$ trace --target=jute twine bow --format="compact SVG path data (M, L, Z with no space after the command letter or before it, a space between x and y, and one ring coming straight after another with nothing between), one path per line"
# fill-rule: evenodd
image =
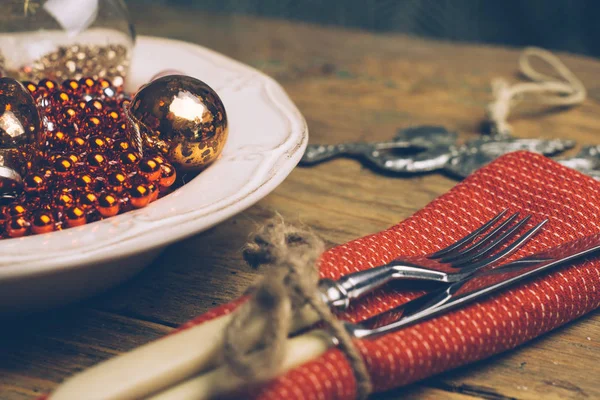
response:
M285 355L284 344L288 336L294 314L304 307L309 306L314 310L338 342L338 346L348 359L353 369L357 384L357 398L367 398L371 391L370 377L363 360L352 342L352 338L318 295L317 288L319 277L316 263L325 248L323 241L310 230L286 224L279 218L267 223L254 234L244 250L244 258L253 268L263 265L271 267L254 286L249 300L236 310L224 333L224 362L237 375L251 382L261 382L273 378ZM249 357L257 342L244 335L249 324L257 319L262 320L261 345L262 354L259 362Z
M497 79L492 82L494 100L487 108L488 118L492 125L495 134L509 135L513 132L507 121L511 110L529 95L535 95L538 102L544 105L557 106L572 106L582 103L587 95L586 90L582 82L552 53L543 49L531 47L524 50L518 61L520 73L533 82L523 82L510 86L505 79ZM559 77L550 76L536 71L531 64L531 60L534 56L550 65Z

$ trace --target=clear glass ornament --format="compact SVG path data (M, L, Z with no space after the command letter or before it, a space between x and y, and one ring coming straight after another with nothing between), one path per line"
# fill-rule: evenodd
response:
M129 68L131 55L135 40L135 33L128 14L126 6L122 0L5 0L0 15L0 71L3 76L9 76L20 80L37 81L46 78L60 82L66 79L79 79L86 77L110 79L116 86L122 85Z

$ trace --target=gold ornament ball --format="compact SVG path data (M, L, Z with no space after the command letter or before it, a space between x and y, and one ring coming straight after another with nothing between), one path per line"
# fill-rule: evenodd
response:
M224 147L228 134L228 123L225 108L217 93L205 83L192 77L181 75L170 75L156 79L139 90L126 111L133 129L138 136L132 142L137 144L141 153L148 149L157 151L179 169L185 171L200 171L218 158Z

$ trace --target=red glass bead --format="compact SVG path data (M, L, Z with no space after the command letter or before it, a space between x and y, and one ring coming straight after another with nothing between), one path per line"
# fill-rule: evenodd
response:
M73 227L85 225L87 223L86 212L82 207L78 206L72 206L65 211L64 217L64 221L68 227Z
M110 193L102 193L98 198L97 211L104 217L110 217L119 214L120 205L118 197L114 194Z
M29 221L23 216L16 216L18 217L13 217L9 219L5 222L5 231L9 237L13 238L25 236L28 232L30 227Z
M96 135L98 136L93 136L88 139L88 148L92 151L99 151L104 152L109 147L108 140L108 139L102 136Z
M116 193L121 193L128 185L128 179L126 174L122 172L118 171L113 171L107 175L106 180L106 188L110 191Z
M28 210L27 209L26 205L19 203L14 203L7 206L3 208L3 214L5 218L9 218L13 217L22 216L26 214Z
M65 177L72 174L74 168L74 164L71 159L63 156L57 156L53 163L54 170L56 174L60 176Z
M161 177L159 181L160 186L163 187L169 187L173 185L176 179L176 170L171 164L165 163L161 165Z
M96 83L94 79L90 77L85 77L79 80L79 84L82 89L84 93L92 93L95 85Z
M103 129L104 125L102 117L95 115L91 115L83 118L81 125L82 128L89 134L101 131Z
M161 165L157 161L152 158L144 158L139 162L138 166L139 170L139 174L144 177L150 181L155 181L161 178Z
M49 93L54 92L55 89L56 91L57 85L53 80L47 79L42 79L38 84L38 90L45 91Z
M78 201L79 206L87 210L97 205L98 199L96 195L92 192L84 192L79 196Z
M86 150L87 150L87 142L84 138L80 137L75 137L69 140L69 148L73 151L80 153Z
M127 139L119 139L114 142L113 146L112 146L114 151L119 152L126 152L132 149L132 147L130 143Z
M75 153L72 152L67 154L66 157L71 160L74 165L77 165L81 161L79 156Z
M71 79L66 79L62 84L62 89L72 94L78 94L81 88L81 86L77 80Z
M101 113L105 107L103 102L97 99L94 99L87 102L84 108L84 112L88 114L94 114Z
M121 117L120 113L114 110L111 110L107 112L107 117L111 125L115 125L119 123L121 121Z
M94 92L99 95L102 95L105 89L111 88L113 86L111 81L105 78L98 78L95 83L94 88Z
M61 209L71 207L74 203L74 199L72 194L70 193L60 191L56 196L55 203L55 205Z
M35 83L28 81L22 81L23 84L29 92L33 95L35 95L38 89L37 85Z
M58 120L62 122L64 124L71 123L75 121L79 114L78 110L76 107L72 106L67 106L62 109L58 115L59 116Z
M129 191L130 199L132 206L136 208L142 208L148 205L150 201L151 196L151 192L148 184L138 183L132 187Z
M84 173L79 175L75 178L75 184L78 189L85 191L91 191L95 189L96 180L94 176L88 173Z
M133 151L129 150L130 151L123 152L120 157L120 159L121 163L125 166L132 166L137 165L140 159L137 153Z
M31 219L31 229L32 233L36 234L40 234L52 232L55 228L55 224L54 219L51 212L47 210L39 210L34 212Z
M100 169L106 167L107 163L107 159L106 156L101 152L95 151L88 154L87 159L89 167L93 169L93 170Z
M51 132L47 132L45 136L46 140L46 145L48 149L55 150L61 150L67 148L69 141L69 135L62 130L58 130Z
M52 96L54 105L63 106L65 106L69 104L71 100L71 96L67 92L60 90L62 91L56 91Z
M36 173L29 173L23 180L23 187L25 192L30 193L38 193L46 191L47 187L47 180L44 174Z

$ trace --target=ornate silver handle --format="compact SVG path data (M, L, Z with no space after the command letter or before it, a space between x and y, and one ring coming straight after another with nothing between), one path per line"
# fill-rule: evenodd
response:
M360 297L382 286L395 279L414 279L440 282L445 280L448 274L444 272L398 262L392 262L392 263L374 268L350 274L343 277L336 281L324 279L319 282L319 289L325 302L331 307L337 308L343 310L349 307L351 301Z
M344 155L359 155L372 150L372 145L365 143L342 143L344 144L326 145L308 145L306 150L300 162L301 165L312 165Z

